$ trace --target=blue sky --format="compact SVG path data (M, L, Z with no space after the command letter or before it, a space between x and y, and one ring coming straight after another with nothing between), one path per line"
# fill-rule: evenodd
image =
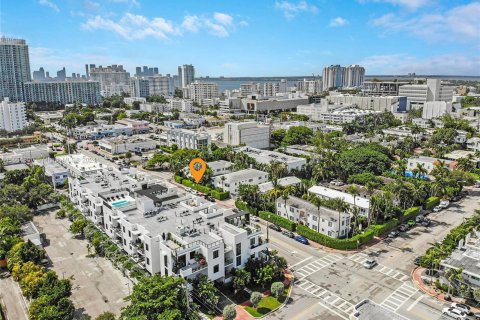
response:
M334 64L360 64L366 67L366 74L405 74L413 71L419 74L480 75L480 1L442 0L198 0L95 0L0 0L0 35L25 38L30 46L30 57L32 68L37 70L41 65L52 73L65 65L68 73L75 72L84 73L84 64L122 64L133 74L135 66L158 66L161 73L175 73L178 65L186 63L195 64L198 76L280 76L321 74L323 66Z

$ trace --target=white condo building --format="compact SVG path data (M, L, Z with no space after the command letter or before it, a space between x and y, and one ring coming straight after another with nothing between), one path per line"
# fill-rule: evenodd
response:
M216 188L220 188L226 191L230 192L231 195L236 195L239 191L240 185L257 185L268 181L268 174L269 173L254 169L246 169L226 174L212 177L212 183Z
M297 81L296 85L297 91L305 93L313 93L311 94L321 93L323 89L322 86L322 81L321 79L315 80L311 80L303 79L303 81Z
M290 195L287 199L280 197L276 200L276 208L277 214L296 223L300 223L315 231L334 238L339 238L346 237L350 230L350 214L346 212L340 212L324 207L318 207L307 201Z
M248 214L234 209L227 209L199 197L184 193L169 184L150 181L145 177L136 179L109 167L94 172L82 173L81 178L75 177L69 180L69 197L83 214L108 236L137 263L151 274L176 275L189 279L193 279L200 275L206 275L211 280L223 281L230 276L231 268L242 268L249 258L259 258L268 247L261 229L248 223Z
M320 197L326 199L333 199L338 198L342 199L351 206L355 206L359 208L360 215L364 216L368 216L370 208L370 199L360 196L354 196L348 193L341 191L322 186L313 186L307 191L314 194Z
M13 102L24 101L23 84L28 81L31 81L31 76L28 46L25 40L2 37L0 37L0 99L7 97Z
M356 88L362 86L364 80L365 72L365 68L358 65L351 65L345 68L345 74L343 87L352 88Z
M101 90L102 95L107 97L115 95L121 95L124 93L130 93L130 74L124 69L122 65L113 65L105 67L100 66L90 65L89 75L89 79L100 82Z
M211 139L209 134L204 132L196 132L191 130L181 129L173 129L167 132L167 142L168 146L172 146L173 144L177 145L179 149L198 149L207 147L210 143L210 139Z
M8 98L4 98L0 105L0 130L5 130L8 132L12 132L24 129L27 125L25 106L24 102L10 102Z
M202 100L213 99L220 97L219 96L218 84L213 82L202 82L196 81L184 87L183 93L184 91L184 97L192 100L197 103L202 104Z
M256 148L263 149L269 148L270 144L270 138L271 130L270 126L266 125L262 125L255 122L231 122L225 124L223 142L233 146L244 145Z
M37 81L27 82L24 84L25 100L27 102L50 102L55 103L68 104L77 102L85 104L99 104L101 101L101 89L99 81L88 81L81 79L78 80L52 81Z
M132 96L139 97L147 97L157 95L166 97L173 96L175 89L173 77L158 75L153 76L141 77L130 78L130 89Z
M195 81L195 69L193 65L189 64L184 64L183 66L179 66L178 69L179 88L186 88L187 86Z
M283 153L272 151L266 150L262 150L247 146L236 149L236 152L242 152L246 154L252 158L257 162L263 164L271 164L271 162L276 161L280 162L284 164L287 171L295 170L299 171L305 166L307 162L305 158L290 156Z
M358 65L352 65L345 67L338 65L332 65L323 69L323 90L326 91L330 89L343 88L354 88L362 86L364 79L365 73L365 69Z

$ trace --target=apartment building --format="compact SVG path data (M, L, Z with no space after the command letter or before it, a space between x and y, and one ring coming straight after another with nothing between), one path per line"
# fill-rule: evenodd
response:
M184 88L195 81L195 69L193 65L191 64L184 64L183 66L179 66L178 69L179 88Z
M257 185L268 181L268 173L259 170L253 169L246 169L222 175L216 176L212 178L212 182L214 186L230 192L230 194L234 195L238 194L239 189L240 185L244 184Z
M318 207L307 201L290 195L287 199L280 197L276 200L276 208L277 214L292 221L305 225L313 230L334 238L342 238L347 236L350 231L350 214L347 212L340 212L324 207Z
M89 79L99 82L101 87L101 95L107 97L115 95L130 94L130 74L124 69L122 65L113 65L105 67L100 66L96 67L94 64L90 66L89 75Z
M108 168L96 173L82 175L82 179L75 178L69 181L69 194L71 199L85 216L94 223L141 266L151 274L176 275L192 280L199 275L207 275L210 280L225 280L229 275L231 268L242 268L249 258L258 258L268 247L260 228L248 224L247 214L233 209L226 209L199 197L183 193L178 189L167 184L155 183L144 180L136 180L115 170Z
M204 132L196 132L191 130L183 129L173 129L167 132L167 142L168 146L172 146L173 144L177 145L179 149L198 149L207 147L211 142L210 135Z
M364 81L362 87L362 93L368 96L399 96L399 88L400 86L409 84L409 82L393 81Z
M5 97L0 105L0 130L4 130L8 132L12 132L24 129L27 125L25 105L23 102L10 102L9 98Z
M330 188L323 186L313 186L307 191L314 194L324 199L333 199L338 198L343 199L346 203L352 207L356 207L359 209L359 213L363 216L368 216L370 208L370 201L368 198L361 196L354 196L348 193L338 190Z
M214 99L219 97L219 93L218 84L213 82L202 82L196 81L189 84L183 89L184 97L190 99L199 104L203 104L203 100L207 100Z
M186 99L174 98L170 98L172 99L167 99L168 103L169 103L170 109L175 109L182 112L193 112L193 104L192 100Z
M101 103L101 89L99 81L88 81L80 79L78 80L71 80L59 81L55 80L49 81L39 81L27 82L24 84L25 100L27 102L45 102L65 104L69 104L78 102L84 104L90 104L95 105Z
M100 171L104 168L104 165L97 160L89 157L81 153L76 154L61 156L56 157L55 160L61 165L68 170L69 176L77 178L84 176L82 175L94 174Z
M399 96L406 96L407 100L410 104L412 108L421 107L427 102L434 101L442 101L451 103L453 99L453 93L455 87L442 84L440 79L427 79L425 84L415 84L403 85L399 87Z
M150 131L149 122L145 120L138 120L134 119L124 118L125 119L117 120L116 123L118 124L126 126L130 128L134 134L138 134L145 133Z
M269 148L270 144L270 139L271 129L269 125L265 125L259 124L256 122L252 121L250 122L234 122L226 123L224 129L223 142L233 146L244 145L256 148L262 149Z
M468 234L465 239L460 239L458 247L450 255L450 256L440 262L441 270L446 273L448 269L462 270L462 281L474 288L480 288L480 268L478 267L480 264L480 241L478 231L475 236Z
M337 105L354 105L361 109L370 109L376 111L388 112L407 111L407 98L399 96L381 96L369 97L349 95L337 94L339 95L330 95L325 98L328 102Z
M43 159L34 160L33 164L43 167L45 176L54 187L60 186L65 184L68 180L69 174L68 170L53 159L51 158L47 158Z
M450 170L452 170L456 167L457 163L456 161L435 158L423 156L419 156L417 157L412 157L408 159L407 164L407 172L411 172L415 170L420 166L424 168L429 176L437 165L444 164L444 166Z
M270 164L274 161L280 162L284 164L287 171L289 172L293 170L300 171L306 164L306 159L292 156L279 152L259 149L247 146L236 149L236 152L242 152L254 159L257 163L266 164Z
M281 97L269 98L262 98L255 96L242 100L242 109L248 114L267 114L271 112L288 111L295 111L298 105L303 105L308 103L308 98L299 96L287 95Z
M212 177L213 177L225 174L231 173L233 169L233 163L228 161L222 160L217 160L219 161L215 161L207 162L207 166L212 170Z
M322 79L312 80L302 79L304 80L298 81L296 83L296 90L300 92L314 94L321 93L323 89L322 86Z
M475 152L480 151L480 138L476 137L474 137L467 140L467 149L468 149Z
M7 38L3 36L0 39L0 99L7 97L13 102L24 101L23 83L31 81L31 76L28 45L24 39Z
M158 75L142 77L135 77L130 79L130 86L131 94L135 96L142 97L147 97L157 95L166 97L173 96L175 89L173 77Z

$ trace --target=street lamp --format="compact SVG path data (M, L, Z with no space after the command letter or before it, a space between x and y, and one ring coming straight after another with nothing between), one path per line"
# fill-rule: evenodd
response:
M268 215L267 218L268 218L267 221L267 244L269 241L269 223L270 215Z

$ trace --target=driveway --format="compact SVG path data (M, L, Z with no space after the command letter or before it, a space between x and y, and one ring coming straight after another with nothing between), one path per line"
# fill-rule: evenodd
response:
M45 248L53 264L53 268L61 278L72 278L72 300L76 308L77 315L84 313L89 315L93 318L106 311L109 311L119 315L122 307L126 306L127 302L122 299L129 294L129 291L133 286L131 282L112 266L111 262L103 258L87 258L87 241L75 239L68 230L70 223L67 219L55 219L55 213L51 212L48 214L34 217L34 222L41 232L45 233L47 238L48 244Z

